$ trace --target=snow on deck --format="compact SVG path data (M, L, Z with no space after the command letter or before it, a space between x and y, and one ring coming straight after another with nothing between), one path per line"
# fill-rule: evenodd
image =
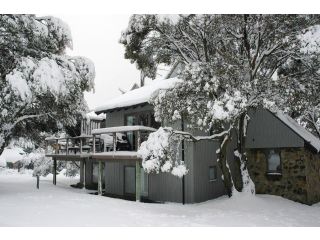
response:
M149 131L153 132L158 130L157 129L149 127L137 125L133 126L126 126L112 127L106 128L94 129L92 130L92 134L96 135L99 134L116 133L124 132L137 131Z
M131 157L137 157L138 155L136 151L108 151L110 152L105 152L95 153L91 155L94 156L113 156L117 157L115 156Z
M172 78L168 79L157 79L153 81L148 85L146 85L140 88L129 91L119 96L108 101L103 105L94 109L95 112L110 110L112 109L126 107L135 105L148 102L154 92L161 89L168 89L174 87L175 84L181 80L177 78Z
M252 197L238 196L232 199L225 196L199 204L188 204L184 205L175 203L158 204L152 203L142 203L88 194L89 190L71 188L69 185L79 182L78 178L67 178L58 174L56 187L52 183L52 175L40 178L40 189L36 190L36 179L29 174L19 174L14 171L4 171L0 169L0 226L102 226L179 226L183 227L190 226L281 226L320 226L320 204L309 206L284 199L280 197L267 195L259 195Z
M312 146L319 152L320 150L320 139L316 137L302 126L300 125L293 119L289 116L279 111L278 110L275 114L277 117L289 127L302 138Z

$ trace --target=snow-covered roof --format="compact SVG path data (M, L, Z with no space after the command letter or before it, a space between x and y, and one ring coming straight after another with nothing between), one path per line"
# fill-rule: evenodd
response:
M313 147L319 152L320 152L320 139L316 137L302 126L300 125L293 119L289 116L279 111L277 111L274 115L284 123L296 133Z
M92 111L88 113L84 116L88 119L86 120L96 120L101 121L105 119L106 119L106 114L100 113L102 114L97 115L94 111Z
M97 134L116 133L122 132L139 131L157 131L157 129L149 127L137 125L133 126L126 126L112 127L106 128L94 129L92 130L92 134L96 135Z
M174 87L175 84L181 80L175 77L176 78L164 79L157 79L153 81L148 85L129 91L119 96L108 101L103 105L94 109L95 112L99 112L113 109L132 106L148 102L152 95L154 93L158 90L163 89L168 89Z

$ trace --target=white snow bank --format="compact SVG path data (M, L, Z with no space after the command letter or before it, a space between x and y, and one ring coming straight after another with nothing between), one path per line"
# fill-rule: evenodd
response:
M143 87L129 91L115 98L108 101L102 106L95 108L94 112L104 111L112 109L130 106L148 102L152 95L154 93L158 90L162 89L166 89L173 88L176 83L183 80L181 80L177 78L172 78L168 79L160 79L152 81L149 85L146 85Z
M320 139L316 137L302 126L300 125L293 119L289 116L279 111L278 110L275 114L275 116L276 116L289 127L302 138L312 146L319 152L320 150Z
M185 205L173 203L159 204L142 203L88 194L89 190L71 188L70 184L78 183L79 178L68 178L61 174L57 178L57 185L52 185L52 174L45 177L40 177L40 189L36 189L36 179L30 175L16 173L7 174L0 169L0 226L11 226L40 227L44 226L79 227L90 226L94 227L103 226L132 226L198 226L259 226L264 227L269 226L281 227L292 226L320 226L320 204L309 206L294 202L280 197L268 195L258 195L251 197L244 197L240 196L230 199L226 196L205 202Z
M11 148L6 148L0 156L0 166L5 167L7 162L14 163L23 160L24 156L25 156L25 152L20 148L18 147L17 147L10 149Z

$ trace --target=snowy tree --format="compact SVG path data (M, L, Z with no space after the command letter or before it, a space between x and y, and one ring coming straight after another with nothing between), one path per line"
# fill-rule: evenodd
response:
M230 196L234 188L232 177L226 159L226 147L231 138L231 132L236 130L238 137L238 148L234 155L240 159L242 175L248 174L246 167L246 158L244 144L246 133L246 126L249 119L247 113L249 108L258 107L282 110L292 115L296 113L298 118L305 114L310 106L317 107L319 98L315 94L313 99L309 97L307 92L299 91L295 88L300 85L301 89L312 89L314 93L319 91L319 81L315 81L318 67L315 61L320 59L317 51L305 53L303 49L306 44L301 36L308 34L312 28L320 23L320 17L315 15L181 15L173 17L153 15L133 15L126 30L122 34L120 41L125 47L125 56L149 77L154 77L158 65L163 63L168 65L180 62L186 67L181 70L179 77L184 80L176 85L173 89L159 92L151 101L155 108L156 121L174 121L179 118L187 119L190 127L211 131L221 138L221 146L218 152L220 166L222 170L226 187ZM250 176L243 176L243 187L238 191L245 191L252 186Z
M0 155L13 136L26 135L36 132L41 132L42 128L49 128L55 125L58 129L64 126L72 126L76 124L76 118L88 109L84 98L84 91L90 91L94 86L95 71L93 63L85 57L72 57L65 54L66 48L72 48L72 40L69 27L60 19L53 17L38 17L34 15L0 15L0 51L1 55L0 62Z
M172 128L168 128L164 129L159 127L159 130L155 132L150 134L147 141L143 142L140 147L138 153L143 159L142 165L147 173L156 172L156 173L163 172L170 172L174 175L180 177L184 176L188 172L185 165L181 160L179 162L179 147L183 136L174 132Z

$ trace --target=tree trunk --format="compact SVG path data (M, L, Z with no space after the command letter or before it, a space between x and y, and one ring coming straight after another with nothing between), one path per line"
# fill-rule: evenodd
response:
M251 188L251 186L254 186L251 179L247 168L247 159L245 145L247 126L247 120L248 122L247 116L247 112L243 112L245 113L242 113L239 119L238 132L237 151L239 152L235 153L236 160L240 163L239 168L241 174L241 178L239 179L238 180L238 186L242 186L237 190L241 192L242 192L249 189L247 187ZM253 188L248 190L252 192L250 193L255 193L254 187Z
M231 197L234 186L229 167L227 161L227 147L231 139L230 138L230 132L227 134L226 134L221 144L218 154L218 161L220 168L222 172L224 184L227 191L228 196Z

